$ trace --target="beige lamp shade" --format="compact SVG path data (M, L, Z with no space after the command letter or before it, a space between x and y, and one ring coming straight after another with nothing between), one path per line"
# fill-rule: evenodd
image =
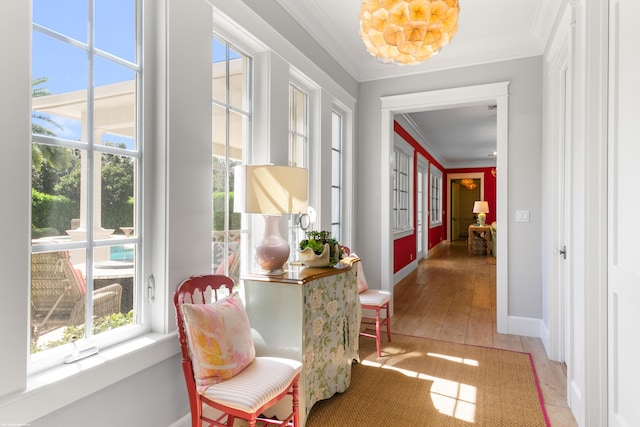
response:
M269 214L275 215L280 214L302 213L306 212L308 200L307 188L308 184L308 170L303 168L273 165L239 165L234 168L234 212Z
M475 201L473 211L473 213L485 213L485 214L490 212L489 209L488 202L486 201Z
M263 275L279 275L284 274L284 266L289 256L290 250L289 244L280 234L278 223L281 214L301 213L306 212L308 200L308 173L307 169L286 166L268 165L239 165L234 168L234 212L263 214L265 222L265 227L263 239L255 247L255 257Z

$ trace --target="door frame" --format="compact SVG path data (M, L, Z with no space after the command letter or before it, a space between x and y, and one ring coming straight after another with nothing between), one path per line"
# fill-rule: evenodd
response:
M381 97L381 138L382 152L380 168L381 183L381 242L393 242L393 226L391 222L391 211L392 201L390 159L393 151L394 131L394 115L398 114L458 107L489 101L493 102L498 106L496 119L497 133L497 168L500 172L497 178L497 187L496 216L502 230L497 235L497 250L500 256L496 264L496 289L497 333L508 333L508 199L508 93L509 81L495 83ZM381 259L386 261L381 264L381 282L391 288L393 283L393 252L392 243L381 246Z
M451 232L452 222L452 199L450 196L451 184L452 180L468 178L473 179L480 179L480 200L484 200L484 172L470 172L468 173L455 173L447 174L447 187L449 191L449 196L447 201L448 215L447 239L450 243L452 238Z
M548 336L542 339L551 360L563 362L571 359L569 356L572 350L569 345L572 340L571 336L570 321L567 317L573 310L570 296L572 292L571 275L573 257L561 258L560 249L566 249L570 242L569 229L568 225L572 216L572 204L569 195L573 193L571 177L573 173L571 167L571 116L572 82L570 55L570 33L571 9L567 7L561 17L557 33L553 40L546 58L548 97L545 113L547 122L546 132L551 160L550 180L548 185L552 194L549 219L550 229L546 251L547 260L549 267L549 279L547 283L547 299L549 308L548 327ZM571 378L573 367L568 365L568 378ZM572 253L574 248L569 246L568 250ZM571 397L569 388L567 396Z
M421 153L417 153L417 164L416 181L422 173L422 206L418 206L420 201L418 197L416 201L416 258L418 260L428 258L429 246L429 204L428 204L430 192L429 181L429 161ZM417 231L417 224L419 220L423 237L422 251L420 249L419 235ZM420 184L416 185L416 194ZM420 209L422 213L422 216L418 215Z

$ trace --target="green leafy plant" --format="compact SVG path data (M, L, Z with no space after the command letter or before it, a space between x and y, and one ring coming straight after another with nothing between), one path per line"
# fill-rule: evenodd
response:
M94 335L129 324L133 324L134 322L133 310L126 314L120 313L116 313L106 316L94 319L93 328L93 333ZM65 327L59 340L51 341L46 342L44 345L39 345L33 341L31 344L31 354L74 341L77 338L83 337L85 333L85 328L84 324L79 326L71 326Z
M330 266L337 264L343 256L343 251L339 241L331 237L331 231L307 231L306 234L307 238L299 242L299 249L303 250L307 248L311 248L315 254L320 255L323 253L325 244L329 244L330 252Z

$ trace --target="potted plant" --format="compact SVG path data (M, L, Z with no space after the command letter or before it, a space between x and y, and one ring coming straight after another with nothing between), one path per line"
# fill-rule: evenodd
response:
M300 256L302 264L311 267L324 267L333 266L339 262L343 255L343 251L339 242L331 237L331 232L327 231L306 231L307 238L299 242Z

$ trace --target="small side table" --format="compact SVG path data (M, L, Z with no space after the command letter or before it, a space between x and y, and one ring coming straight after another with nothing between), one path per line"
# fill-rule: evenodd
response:
M476 235L484 239L486 243L486 254L489 255L491 254L491 225L473 225L473 224L469 226L468 233L468 247L469 255L473 255L473 241Z

